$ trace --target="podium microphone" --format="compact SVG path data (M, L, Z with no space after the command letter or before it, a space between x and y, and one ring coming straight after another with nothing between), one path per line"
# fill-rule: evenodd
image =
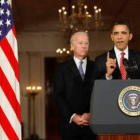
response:
M123 60L124 67L125 65L125 69L127 72L127 79L130 79L130 75L131 71L130 73L130 67L127 59L125 57Z
M136 70L138 70L138 66L136 60L133 58L131 59L134 72Z
M123 60L123 63L125 67L125 68L127 72L129 68L128 61L125 57Z

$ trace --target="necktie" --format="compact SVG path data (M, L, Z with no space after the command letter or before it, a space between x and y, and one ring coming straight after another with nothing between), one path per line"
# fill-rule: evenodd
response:
M82 67L83 61L78 62L80 63L79 67L79 71L83 80L84 80L84 75L85 77L84 72Z
M123 80L125 80L127 76L127 71L126 73L125 67L123 63L123 61L125 53L123 52L121 53L120 66L120 72L122 76L121 76Z

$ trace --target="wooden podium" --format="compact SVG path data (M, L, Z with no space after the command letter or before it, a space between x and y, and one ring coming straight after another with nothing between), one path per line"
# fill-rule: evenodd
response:
M96 140L140 140L140 135L135 135L127 134L125 135L98 135L98 139Z
M134 86L140 88L140 80L96 80L94 86L93 92L91 97L90 110L90 126L93 132L98 135L98 140L140 140L140 115L136 116L131 116L123 112L118 104L118 99L121 92L128 87L130 87ZM139 106L138 106L140 109L140 91L136 91L139 97ZM130 93L131 95L131 91L130 89Z

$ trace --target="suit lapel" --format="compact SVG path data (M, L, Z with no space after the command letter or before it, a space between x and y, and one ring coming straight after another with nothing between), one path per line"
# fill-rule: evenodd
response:
M78 69L75 62L73 58L69 61L69 66L71 71L72 69L73 74L77 77L78 77L83 81Z
M85 76L84 81L86 81L86 78L87 80L90 75L91 77L90 72L92 69L90 67L90 62L87 58L87 63Z
M130 59L135 58L135 54L133 53L134 52L129 49L128 52L129 50L128 55L129 53L128 58L129 64L132 60L129 59L132 58Z
M114 49L114 48L108 52L110 52L110 58L114 59L117 59L116 56ZM118 70L119 69L118 62L116 63L117 65ZM117 61L118 60L116 60L116 61Z
M120 80L121 76L119 68L118 61L116 64L117 66L114 72L113 71L113 76L116 80L117 79L119 78ZM116 55L114 49L114 48L108 52L110 52L110 58L116 59L117 62L117 60Z

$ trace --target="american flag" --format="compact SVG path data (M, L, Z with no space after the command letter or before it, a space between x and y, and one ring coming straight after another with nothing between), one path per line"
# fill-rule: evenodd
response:
M21 123L20 104L20 100L19 77L19 73L18 66L19 68L18 59L18 52L16 35L15 28L13 21L12 14L11 6L9 0L0 0L0 140L21 140Z

